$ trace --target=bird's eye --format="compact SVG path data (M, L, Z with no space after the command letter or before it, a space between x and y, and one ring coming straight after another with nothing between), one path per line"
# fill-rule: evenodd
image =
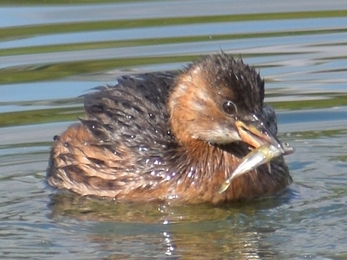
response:
M223 112L229 115L236 115L237 113L237 108L235 104L231 101L227 101L222 104L222 108Z

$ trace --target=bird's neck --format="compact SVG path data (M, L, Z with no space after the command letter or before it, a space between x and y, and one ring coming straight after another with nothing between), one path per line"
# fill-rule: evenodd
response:
M210 202L217 204L227 201L231 201L254 198L266 195L272 195L283 190L292 182L287 168L282 157L274 159L271 163L271 173L266 165L260 166L258 168L240 176L234 179L227 190L222 193L218 193L221 186L239 164L248 149L240 143L230 144L225 146L211 145L202 141L194 140L191 143L182 145L172 158L174 160L169 169L171 175L167 182L167 194L173 197L177 197L180 202L188 201L192 203Z
M220 195L218 191L223 182L230 176L235 167L238 163L240 159L236 156L228 152L217 146L198 140L193 140L177 148L174 156L172 156L172 163L168 172L170 175L170 181L175 182L168 193L174 195L180 196L180 193L184 194L184 199L191 201L196 200L197 203L205 201L223 200L225 196L224 194Z

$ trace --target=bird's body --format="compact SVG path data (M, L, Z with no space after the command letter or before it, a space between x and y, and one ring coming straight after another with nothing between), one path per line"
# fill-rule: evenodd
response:
M219 194L220 187L250 150L266 143L280 144L276 137L277 128L273 110L263 105L264 93L264 84L254 69L223 54L208 57L194 63L181 73L151 73L119 78L117 86L100 88L85 96L84 102L86 118L68 128L61 136L57 137L51 152L50 164L47 173L47 181L52 187L68 189L80 194L111 197L119 201L168 201L172 200L184 203L196 203L209 202L214 204L275 194L286 188L292 181L282 156L271 161L272 172L268 172L268 166L261 166L234 179L226 191ZM259 118L265 130L254 131L253 126L248 129L247 123L254 124Z

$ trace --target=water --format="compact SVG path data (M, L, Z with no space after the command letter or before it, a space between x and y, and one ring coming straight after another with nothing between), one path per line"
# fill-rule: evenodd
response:
M0 5L0 235L0 259L276 259L347 259L347 227L345 217L347 213L347 129L347 28L347 8L344 0L322 1L214 1L136 1L132 2L108 1L60 1L52 5L38 1L2 1ZM207 205L183 206L122 204L85 198L70 194L57 194L45 185L44 180L52 137L58 134L83 113L80 96L95 86L114 83L118 75L150 71L179 69L202 54L217 52L221 50L244 58L245 62L256 66L266 81L266 101L274 106L278 112L280 139L296 147L296 153L286 157L294 182L288 194L247 204L237 204L226 207L214 207Z

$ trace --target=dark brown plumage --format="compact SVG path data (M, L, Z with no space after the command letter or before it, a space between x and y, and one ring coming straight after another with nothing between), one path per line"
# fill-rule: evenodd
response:
M219 203L274 194L283 190L291 183L291 178L282 157L275 159L271 162L271 173L266 166L261 166L256 169L234 179L225 193L218 194L219 187L233 171L244 156L253 148L265 143L278 143L276 136L277 128L274 111L269 106L263 106L264 92L264 83L255 69L222 53L218 55L208 56L192 64L180 73L152 73L119 78L116 86L99 88L84 97L86 118L68 128L54 143L47 173L47 181L52 187L68 189L80 194L112 197L120 201L135 201L172 200L184 203L199 203L204 202Z

